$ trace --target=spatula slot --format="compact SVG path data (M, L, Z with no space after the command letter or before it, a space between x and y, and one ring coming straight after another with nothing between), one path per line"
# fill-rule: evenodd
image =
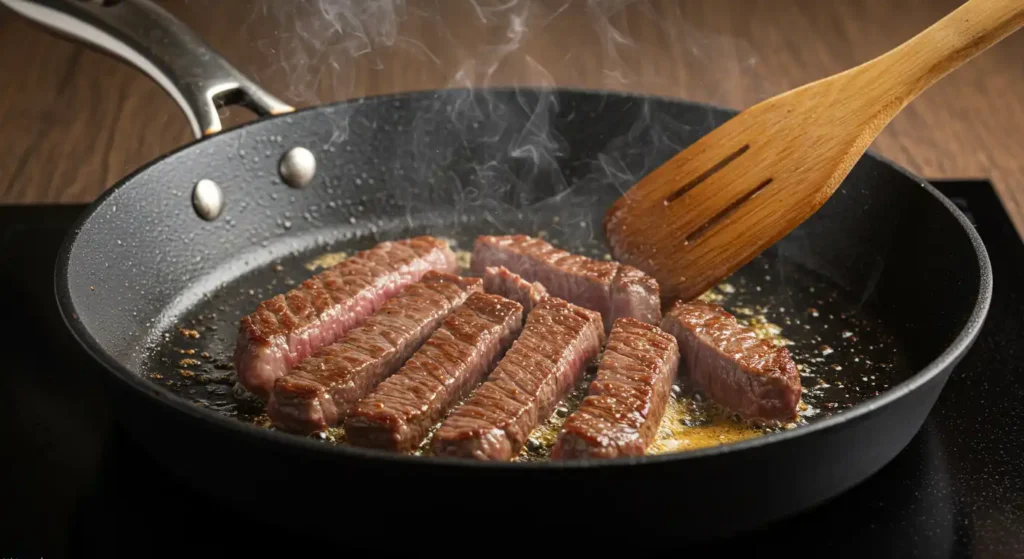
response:
M752 198L772 183L773 179L769 178L758 185L752 190L729 205L686 237L685 242L688 243L695 241L715 225L723 220L736 210L743 204Z
M706 171L685 184L679 189L666 198L666 204L671 203L678 199L698 185L703 182L735 160L750 149L750 145L746 144L723 159Z

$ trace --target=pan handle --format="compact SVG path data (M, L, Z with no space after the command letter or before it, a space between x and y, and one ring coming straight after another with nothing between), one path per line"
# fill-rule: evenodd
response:
M222 126L217 110L220 106L243 105L262 117L291 112L295 109L266 92L223 59L186 26L165 10L149 0L0 0L5 5L21 15L46 27L117 57L145 73L162 87L175 100L187 117L197 139L220 132Z

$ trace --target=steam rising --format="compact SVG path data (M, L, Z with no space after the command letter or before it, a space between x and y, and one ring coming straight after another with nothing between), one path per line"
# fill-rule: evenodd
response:
M596 195L611 200L713 123L710 112L701 120L685 122L657 111L649 102L637 101L621 110L621 122L601 124L602 135L572 141L573 152L555 122L588 116L573 114L555 87L643 92L736 105L749 103L730 94L730 86L756 65L756 55L741 41L707 27L703 10L687 9L688 3L627 0L471 0L467 3L438 0L309 0L282 2L264 0L249 26L261 21L276 30L272 36L261 30L255 44L269 67L256 73L288 101L301 107L402 90L452 89L408 126L398 121L388 133L396 136L395 159L412 163L383 172L382 181L427 185L429 193L402 187L398 202L412 212L418 196L443 197L458 221L481 216L499 230L515 230L527 218L537 227L558 227L565 242L585 241L598 231L600 218L585 206ZM344 145L355 127L376 129L381 123L352 123L358 105L344 105L329 113L335 132L326 149ZM716 81L688 90L680 85L689 69L716 64ZM437 130L443 113L446 130ZM722 53L731 64L715 60ZM460 141L449 141L455 131Z

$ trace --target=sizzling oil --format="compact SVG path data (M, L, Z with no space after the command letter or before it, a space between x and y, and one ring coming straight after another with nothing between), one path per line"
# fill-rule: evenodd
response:
M318 257L313 259L305 264L304 267L309 270L314 272L321 269L329 268L341 262L348 256L347 252L341 251L337 252L331 252L325 253Z
M764 427L751 425L730 413L724 411L681 382L674 385L655 439L648 449L648 454L658 454L691 450L745 440L779 429L791 428L804 421L799 417L793 424ZM591 367L587 374L542 426L534 431L518 457L522 461L534 461L548 459L559 432L567 417L579 407L596 373L596 367ZM770 323L762 314L738 320L752 328L760 338L767 339L780 346L794 344L781 335L782 328ZM711 290L701 298L721 302L724 298L718 290ZM809 407L801 401L800 409L805 411Z
M790 349L801 373L803 395L797 422L771 428L751 426L722 411L682 385L675 386L650 454L686 451L744 440L778 429L787 429L837 413L890 387L903 371L896 346L860 308L817 276L783 266L766 255L702 297L722 305L764 338ZM215 294L210 302L167 331L150 359L150 378L199 404L240 420L273 429L262 409L262 403L236 386L231 360L238 318L221 316L220 311L236 306L229 286ZM265 298L302 281L311 272L344 260L345 252L330 252L319 256L286 260L261 273L263 289L252 289L240 296L250 301ZM594 366L545 423L533 432L517 461L546 460L565 418L578 407L596 371ZM311 436L328 444L346 444L343 429L335 428ZM456 250L459 265L468 267L470 253ZM787 275L783 284L771 272ZM427 454L429 439L417 454ZM607 257L602 252L591 257Z

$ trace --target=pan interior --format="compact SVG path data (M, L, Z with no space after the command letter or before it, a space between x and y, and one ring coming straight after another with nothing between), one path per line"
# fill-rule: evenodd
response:
M708 294L765 335L787 345L801 369L804 394L800 422L813 422L865 401L905 379L911 371L895 338L886 331L882 322L850 295L818 273L772 249ZM398 238L420 232L447 236L456 248L471 248L475 234L498 233L486 222L467 223L456 232L425 228L415 231L383 231L336 244L325 251L317 249L292 253L245 275L229 279L157 332L142 364L143 375L195 403L226 416L271 428L259 401L236 390L231 361L239 319L262 300L291 288L322 267L385 238ZM660 452L704 447L749 438L767 430L754 429L721 414L682 384L653 451ZM560 218L544 229L515 229L542 234L554 243L595 258L606 258L606 249L597 238L569 243L562 235L563 227L582 228L591 223L578 221L561 225ZM557 412L533 437L535 443L521 453L522 461L546 458L561 418ZM342 431L336 430L314 436L329 444L344 443ZM563 408L570 413L585 390L591 372Z
M234 394L231 361L238 321L262 300L290 288L333 259L385 240L426 233L450 239L456 249L470 250L476 234L540 234L559 247L598 258L608 257L599 224L611 202L638 178L730 116L728 111L670 100L574 91L476 90L406 94L317 109L250 125L178 152L136 174L108 195L83 224L69 250L66 280L76 314L102 349L137 375L213 412L244 421L264 422L257 405ZM908 379L952 343L975 306L981 280L976 252L955 216L930 192L898 169L869 156L861 160L838 192L815 216L709 294L740 317L787 344L802 370L805 393L801 422L814 422L861 403ZM752 430L721 429L723 419L695 401L685 388L663 426L658 451L684 450L753 436ZM288 189L276 176L278 156L294 144L310 148L318 157L318 178L308 189ZM229 208L217 222L202 222L190 212L190 186L205 177L223 186ZM542 443L521 459L544 459Z

